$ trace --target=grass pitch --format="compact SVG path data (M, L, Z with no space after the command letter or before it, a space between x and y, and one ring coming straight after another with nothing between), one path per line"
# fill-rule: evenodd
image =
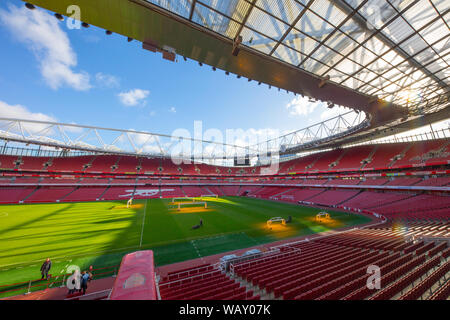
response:
M78 265L83 269L93 264L94 268L118 265L125 253L143 249L154 249L156 265L162 265L289 238L341 228L368 222L369 218L353 214L331 211L331 220L324 222L316 222L314 217L321 210L297 205L250 198L233 197L213 198L198 198L198 201L207 201L207 209L200 205L185 205L178 211L177 206L171 203L172 199L136 200L131 208L126 208L125 201L48 204L10 205L0 206L0 285L40 278L39 268L45 258L50 257L54 263L50 274L56 275L64 273L69 265ZM274 224L270 230L265 222L274 216L286 218L292 215L293 221L285 226ZM199 223L203 219L203 227L196 229L191 228Z

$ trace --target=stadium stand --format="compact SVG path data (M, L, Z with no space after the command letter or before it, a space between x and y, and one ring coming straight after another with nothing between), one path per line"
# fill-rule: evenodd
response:
M418 299L433 285L438 287L430 297L442 295L446 297L447 287L438 285L448 271L447 254L437 255L437 253L448 249L446 240L437 245L431 242L425 246L422 242L405 244L403 235L397 233L392 229L382 229L368 229L352 230L335 235L327 236L314 241L290 244L285 250L295 248L289 255L282 253L266 258L255 259L249 262L239 263L234 266L234 276L243 281L247 282L254 291L268 298L282 297L286 299L316 299L320 300L337 299L384 299L397 298L403 293L400 299L412 298ZM383 290L370 290L366 285L368 276L367 267L374 264L380 267L382 276L381 281ZM414 285L414 281L432 271L429 281L425 281L418 290Z
M241 146L236 141L218 142L180 136L52 122L64 117L33 113L30 120L1 117L0 185L1 221L5 221L2 272L15 276L26 269L32 275L35 261L48 249L55 254L55 266L68 265L46 278L0 286L0 293L25 292L22 299L41 299L65 296L67 300L210 300L257 300L264 299L315 300L448 300L450 296L450 182L449 99L448 0L434 1L186 1L168 0L164 1L120 1L78 1L83 10L83 27L106 28L106 35L118 34L169 61L191 60L246 80L297 95L284 112L305 117L317 106L330 108L319 116L333 114L332 118L279 137ZM85 295L80 292L67 294L63 284L71 275L68 270L76 264L72 259L88 265L93 261L108 264L95 270L94 292ZM27 0L23 11L8 3L8 11L46 22L50 11L57 20L66 20L63 5L69 1ZM184 214L162 215L177 200L131 201L135 199L180 198L182 202L209 195L243 198L211 199L211 205L185 210ZM104 202L97 207L117 208L117 214L93 214L85 203L78 206L71 202L121 200L119 204ZM204 150L187 155L185 150L173 154L176 141L197 144ZM375 25L366 9L374 6L385 14ZM49 207L76 208L67 212L75 222L64 217L65 209L38 214ZM278 161L279 169L269 174L266 160ZM32 112L17 104L18 112L6 112L9 117ZM97 226L91 230L73 230L80 222ZM70 243L59 248L53 245L68 236ZM71 232L49 230L48 225L62 226ZM134 102L121 104L144 104L148 92ZM248 164L237 165L242 149ZM9 247L12 239L26 243ZM11 204L27 204L14 211ZM215 150L219 146L228 147L225 153ZM167 155L175 154L186 159L173 159ZM61 205L27 205L57 202ZM42 289L40 293L31 292L34 286ZM34 208L28 221L23 217ZM302 109L308 99L310 110ZM53 19L54 31L61 31ZM93 115L79 113L88 120ZM296 314L304 314L301 305ZM432 132L424 132L425 124Z
M449 172L445 170L420 172L417 168L388 177L389 166L406 163L394 159L394 155L403 153L412 158L444 144L440 141L424 148L418 147L409 152L414 144L384 145L355 147L356 154L344 150L336 150L289 161L280 166L287 173L302 167L306 175L266 177L257 175L244 175L236 168L229 170L204 164L170 165L167 160L117 156L89 156L66 158L1 157L1 163L9 163L9 168L3 168L0 178L0 203L20 203L88 201L186 197L216 194L220 196L243 196L342 209L381 215L386 219L384 223L362 229L351 229L337 234L325 235L309 241L287 243L276 253L233 265L233 272L225 272L216 265L208 264L176 270L161 278L156 284L161 299L238 299L245 300L278 298L289 299L346 299L441 299L448 296L448 281L443 280L448 272L448 242L440 240L449 237L450 203L447 187L450 183ZM373 264L381 266L383 290L372 291L366 287L367 266ZM331 170L364 167L364 171L333 174ZM315 170L331 171L329 175L315 175ZM385 169L371 174L370 169L381 167ZM361 160L371 157L373 161L366 164ZM48 170L40 167L42 163L49 163ZM389 155L383 155L386 148ZM328 166L335 161L335 166Z

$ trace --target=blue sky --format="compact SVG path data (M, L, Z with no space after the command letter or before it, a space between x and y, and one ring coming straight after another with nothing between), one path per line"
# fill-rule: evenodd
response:
M104 30L94 27L69 30L65 22L60 22L49 12L39 8L32 11L25 9L22 0L8 0L0 2L0 39L2 46L0 53L0 116L7 117L13 116L116 128L131 129L170 134L177 128L192 130L194 120L203 120L203 129L216 128L223 131L227 129L278 129L282 131L292 131L318 122L336 114L338 109L329 110L324 106L317 106L285 92L264 85L258 86L256 82L225 75L224 71L213 72L210 66L200 67L198 63L189 59L186 63L179 55L176 63L162 59L161 55L142 50L140 42L135 41L128 43L124 37L116 34L106 36Z

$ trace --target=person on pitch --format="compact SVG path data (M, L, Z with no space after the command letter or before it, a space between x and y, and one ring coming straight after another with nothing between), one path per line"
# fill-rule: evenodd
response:
M89 272L83 271L80 281L81 281L81 287L80 291L82 291L83 296L86 292L88 283L90 276Z
M47 258L42 265L40 269L42 277L41 278L42 281L45 277L45 279L48 280L49 276L48 274L51 268L52 264L52 263L50 259L51 258Z

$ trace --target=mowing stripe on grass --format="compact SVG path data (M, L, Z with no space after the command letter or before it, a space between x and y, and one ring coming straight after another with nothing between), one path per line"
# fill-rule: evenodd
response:
M125 247L116 249L108 250L110 251L105 251L87 252L83 254L72 255L68 256L63 256L57 257L55 258L62 259L70 257L74 258L75 257L83 257L87 255L92 255L94 256L98 254L104 255L111 254L111 253L124 251L130 249L139 248L139 246L132 246L128 247ZM35 260L10 264L0 265L0 267L6 267L6 266L10 267L16 265L33 263L42 261L42 259L38 259L40 260ZM73 260L67 260L70 262Z
M253 246L289 238L324 232L365 222L369 219L356 215L350 215L330 210L336 225L319 224L313 219L320 209L264 200L235 197L224 197L219 199L208 200L208 211L201 210L179 214L168 208L167 204L172 199L144 199L137 201L140 205L132 210L123 208L124 201L113 201L65 204L23 205L0 206L0 212L9 212L8 218L0 220L0 269L0 282L20 282L38 274L36 267L49 255L53 261L61 261L60 265L55 265L55 273L59 273L64 264L93 264L97 267L119 264L124 254L136 250L153 249L157 266ZM273 231L266 228L266 220L274 216L288 217L293 216L293 223L287 226L285 231ZM197 224L200 218L206 223L200 230L192 230L191 226ZM145 222L147 207L149 211L149 224ZM71 225L79 226L75 231ZM144 210L143 218L138 216ZM21 270L14 269L21 266Z

